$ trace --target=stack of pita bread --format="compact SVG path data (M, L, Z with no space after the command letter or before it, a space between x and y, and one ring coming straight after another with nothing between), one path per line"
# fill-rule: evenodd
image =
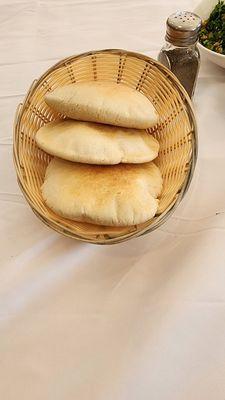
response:
M111 226L127 226L142 223L150 219L156 214L158 206L158 198L162 189L162 178L159 168L151 161L157 157L159 149L159 142L145 130L157 124L158 116L152 103L141 93L121 83L96 81L76 83L58 88L46 95L45 101L54 110L65 115L67 119L50 122L39 129L36 135L36 144L46 152L54 156L48 166L42 188L42 195L47 205L57 213L62 216L73 220Z

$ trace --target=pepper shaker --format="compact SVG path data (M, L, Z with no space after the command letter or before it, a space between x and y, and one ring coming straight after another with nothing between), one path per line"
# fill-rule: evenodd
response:
M184 11L186 12L177 12L169 16L167 20L167 27L165 39L166 39L166 43L161 50L158 57L159 61L170 69L177 77L186 90L190 97L192 97L194 93L197 78L200 64L200 55L197 46L198 35L201 27L201 18L197 15L193 13Z

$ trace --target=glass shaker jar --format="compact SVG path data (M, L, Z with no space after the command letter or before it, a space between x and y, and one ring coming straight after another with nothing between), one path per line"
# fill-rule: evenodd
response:
M201 20L199 16L190 12L176 12L167 18L166 43L161 50L158 57L158 60L172 71L177 77L186 90L190 97L192 97L194 93L197 78L200 64L200 55L197 46L198 34L201 27Z

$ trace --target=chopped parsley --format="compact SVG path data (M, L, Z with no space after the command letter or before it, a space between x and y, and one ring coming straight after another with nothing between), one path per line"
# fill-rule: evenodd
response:
M223 0L220 0L211 13L208 19L204 21L200 32L199 40L202 45L211 50L221 54L225 54L225 5Z

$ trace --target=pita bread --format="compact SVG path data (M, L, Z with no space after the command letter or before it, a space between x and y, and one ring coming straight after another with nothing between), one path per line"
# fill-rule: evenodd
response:
M130 163L141 163L150 161L158 156L159 145L156 139L144 130L129 129L107 125L70 120L62 120L48 123L38 130L35 138L38 146L48 153L70 161L93 164L107 164Z
M54 158L47 167L45 179L42 189L43 197L48 206L61 216L77 221L94 223L99 225L120 226L126 226L138 224L146 221L154 216L157 210L158 204L156 197L160 194L162 187L162 179L161 174L158 168L153 162L135 165L131 164L119 164L115 166L101 166L76 163Z
M81 82L59 87L45 96L45 102L56 111L74 119L79 120L95 122L131 128L144 129L154 126L158 121L158 115L152 103L142 94L138 91L120 83L100 81L91 81L89 82Z

